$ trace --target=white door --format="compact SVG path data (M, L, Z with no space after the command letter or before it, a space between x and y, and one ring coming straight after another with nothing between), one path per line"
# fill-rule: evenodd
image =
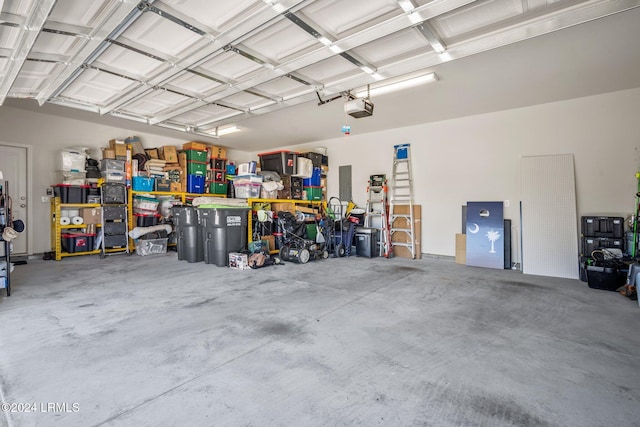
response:
M4 178L8 183L9 196L11 197L11 204L13 220L19 219L23 221L25 225L25 229L13 242L13 247L12 256L21 255L28 255L28 241L29 225L27 221L29 208L28 204L27 159L27 148L14 146L3 145L0 142L0 171L2 171Z

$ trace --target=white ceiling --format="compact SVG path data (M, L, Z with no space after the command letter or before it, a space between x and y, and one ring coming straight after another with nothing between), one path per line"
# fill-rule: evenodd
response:
M198 139L248 151L340 137L342 124L349 124L355 134L614 91L640 87L640 0L215 0L165 0L149 1L115 0L0 0L0 104L188 139ZM435 83L372 98L375 108L373 117L356 119L344 115L344 100L369 83L372 88L404 77L434 70L440 79ZM215 139L218 129L234 124L242 131Z

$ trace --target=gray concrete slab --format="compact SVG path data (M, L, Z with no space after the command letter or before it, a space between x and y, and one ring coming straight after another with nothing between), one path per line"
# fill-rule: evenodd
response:
M76 257L57 262L34 260L15 269L13 295L0 301L0 380L3 402L15 405L3 417L0 425L14 426L307 425L546 426L640 426L640 307L615 292L591 290L581 281L523 275L518 272L460 266L448 260L426 258L421 260L345 258L240 271L199 263L189 264L170 253L156 256Z

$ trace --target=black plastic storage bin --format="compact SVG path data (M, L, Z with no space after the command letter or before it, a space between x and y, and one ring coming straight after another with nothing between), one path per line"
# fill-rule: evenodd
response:
M581 232L584 237L604 237L616 239L620 239L624 238L624 219L620 217L590 216L582 216Z
M125 248L128 244L128 238L126 234L118 235L106 235L105 233L104 240L104 244L105 248Z
M197 208L190 206L175 206L171 208L173 218L173 222L175 230L177 251L178 255L178 260L185 260L190 263L205 261L204 253L203 230L201 226L200 228Z
M248 212L247 208L198 208L198 215L199 223L202 228L202 233L204 252L204 262L207 264L214 264L218 266L224 266L228 265L228 254L232 252L239 252L247 249L247 234Z
M115 206L117 205L111 206L105 205L102 207L103 211L103 216L104 220L125 220L127 212L126 211L126 206Z
M379 251L378 248L378 229L374 228L361 227L357 227L355 231L355 237L356 255L358 256L371 258L378 256Z
M297 174L297 158L298 154L290 151L283 150L273 152L258 154L260 161L260 166L262 171L273 171L282 174Z
M590 256L593 251L599 249L620 249L624 254L625 244L625 240L622 238L618 239L598 237L582 237L582 255L586 256Z
M108 235L127 235L127 230L126 223L123 221L111 221L103 223L103 227L104 233Z
M161 216L158 214L144 215L146 214L134 214L136 225L138 227L145 227L154 226L158 224L158 220Z
M615 268L611 268L595 266L587 266L586 271L587 279L589 288L612 291L615 291L626 283L628 272L628 270L620 270Z
M88 196L90 187L89 185L78 185L62 184L58 184L53 186L54 190L54 195L61 198L61 203L66 204L83 204L87 203Z
M125 184L117 183L105 182L102 186L102 193L103 203L108 204L125 204L127 199L126 188Z
M67 233L65 234L61 234L61 242L63 251L70 253L85 252L90 252L94 250L94 243L96 234L80 233Z

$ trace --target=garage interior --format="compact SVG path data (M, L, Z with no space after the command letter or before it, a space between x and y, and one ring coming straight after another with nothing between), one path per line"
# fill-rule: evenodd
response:
M634 326L639 302L585 283L584 218L621 218L624 224L623 251L628 265L635 260L640 121L640 24L640 1L427 0L136 1L0 0L0 167L12 198L11 211L26 227L12 239L11 297L1 289L0 318L4 324L0 354L1 425L374 425L494 426L637 425L640 419L640 336ZM410 145L414 203L421 207L418 256L344 256L243 270L180 260L174 250L152 255L78 256L51 261L52 207L61 150L82 146L97 161L111 141L134 137L147 149L183 146L191 140L222 148L236 166L259 162L262 152L319 152L329 159L323 174L323 200L337 197L365 209L372 175L394 176L394 146ZM478 201L498 202L508 223L510 261L501 269L461 263L457 236L468 232L464 208ZM364 98L375 107L363 117L349 115L347 106ZM545 210L531 201L552 201ZM548 165L563 165L559 176Z

